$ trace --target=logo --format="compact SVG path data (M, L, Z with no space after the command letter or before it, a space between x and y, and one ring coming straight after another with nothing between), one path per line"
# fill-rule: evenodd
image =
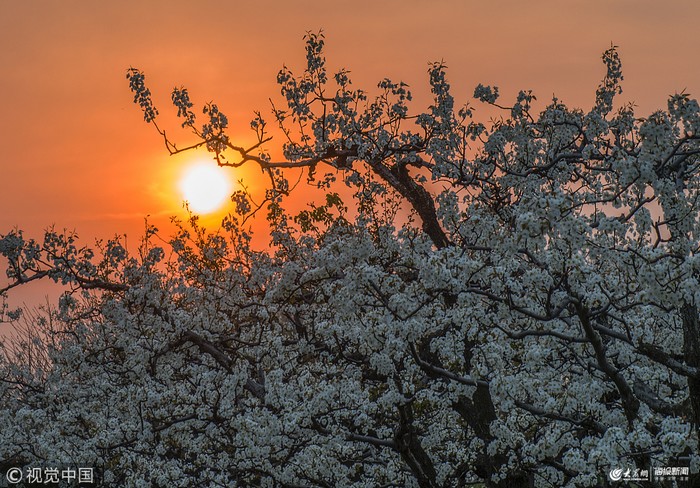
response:
M665 466L663 467L654 467L653 472L655 479L660 481L667 480L676 480L687 481L690 473L689 467L671 466Z
M622 479L623 469L619 468L615 469L613 469L609 472L609 476L612 481L619 481Z
M650 473L648 469L636 469L629 468L625 469L621 468L610 469L608 475L611 481L621 481L628 482L632 481L636 482L641 481L650 481Z

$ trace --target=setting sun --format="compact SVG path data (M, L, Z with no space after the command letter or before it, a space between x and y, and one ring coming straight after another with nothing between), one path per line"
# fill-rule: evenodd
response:
M180 181L180 188L184 200L188 202L190 209L196 213L204 214L212 212L220 208L229 196L231 192L231 186L229 175L226 170L218 166L212 161L194 163L186 168Z

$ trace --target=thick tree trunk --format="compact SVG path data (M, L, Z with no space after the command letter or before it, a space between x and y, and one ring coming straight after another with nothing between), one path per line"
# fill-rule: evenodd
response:
M434 200L430 193L413 179L404 165L396 164L390 168L381 163L369 163L373 170L393 188L407 199L421 219L423 231L428 235L437 249L445 248L451 244L439 222ZM474 433L487 444L493 439L490 429L491 422L497 418L488 386L478 386L472 400L462 396L453 407L471 428ZM401 440L397 437L396 442L403 449L402 456L415 474L420 487L435 487L434 468L427 455L423 450L414 434ZM485 480L486 486L495 488L516 487L528 488L535 485L531 473L507 473L504 479L496 484L488 479L496 473L503 474L506 460L503 456L490 457L484 452L480 458L477 474ZM470 363L471 345L465 342L465 354L466 364ZM428 480L433 475L433 481Z
M435 204L430 193L413 179L404 165L396 164L390 168L381 162L376 163L369 163L372 169L393 188L406 198L421 219L423 231L428 235L436 247L440 249L447 247L450 243L438 220Z
M454 409L467 424L478 438L487 446L494 438L490 431L490 425L497 418L496 411L488 386L479 385L471 399L462 395L453 406ZM489 456L485 448L478 458L475 468L475 473L485 481L485 486L492 488L520 487L527 488L534 486L534 480L531 473L521 472L507 472L504 466L507 460L504 455ZM474 345L471 341L464 340L464 356L466 365L471 364L472 350ZM505 478L496 483L489 479L495 474L505 474Z
M438 488L437 475L433 462L422 446L418 435L413 424L413 412L411 404L403 405L398 407L400 420L399 425L394 437L394 442L397 450L412 472L421 488Z
M684 355L685 363L690 366L696 368L700 367L700 317L698 311L697 306L685 304L681 309L681 315L683 327L684 341ZM688 378L689 397L692 411L692 421L696 430L700 428L700 378Z

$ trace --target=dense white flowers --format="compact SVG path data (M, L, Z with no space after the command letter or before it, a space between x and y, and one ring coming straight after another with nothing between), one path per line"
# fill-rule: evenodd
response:
M283 161L274 161L262 146L270 140L260 113L251 124L259 142L247 149L230 142L227 119L215 104L205 106L206 123L197 130L188 91L177 87L171 97L180 117L221 164L258 164L271 178L266 200L271 233L271 249L256 252L242 223L258 211L245 190L234 195L236 214L226 218L220 232L210 236L193 221L180 225L167 251L154 245L152 228L135 256L116 238L95 251L78 245L76 235L50 230L40 243L14 231L0 237L0 253L7 261L8 284L2 291L45 277L69 287L55 312L24 319L40 337L7 343L0 353L0 457L0 466L70 463L97 466L105 482L122 486L349 486L455 487L480 481L487 486L602 486L610 468L688 463L697 470L700 414L700 261L698 104L686 94L672 96L668 109L637 120L630 105L611 115L623 73L614 48L603 54L607 72L590 113L568 107L555 98L538 116L531 111L535 96L524 90L491 128L473 120L475 110L468 106L456 111L443 63L431 64L428 74L434 101L425 113L411 116L407 84L383 79L376 99L353 87L347 70L328 78L321 34L307 36L307 67L298 77L285 67L278 76L286 108L272 108L285 137ZM284 210L285 167L307 167L309 181L329 190L325 201L293 215ZM149 123L157 116L141 72L129 70L130 86ZM336 176L354 191L352 211L332 189ZM499 90L479 84L473 97L495 105ZM404 226L395 222L401 208L410 210ZM329 173L318 182L315 174L324 164ZM5 309L4 319L19 318Z

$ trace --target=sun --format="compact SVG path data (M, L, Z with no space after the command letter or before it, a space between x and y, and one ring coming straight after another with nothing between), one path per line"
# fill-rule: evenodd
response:
M231 194L231 184L228 173L222 168L218 166L212 161L206 162L198 162L188 166L185 170L180 181L180 188L183 197L193 212L200 214L205 214L213 212L220 208Z

